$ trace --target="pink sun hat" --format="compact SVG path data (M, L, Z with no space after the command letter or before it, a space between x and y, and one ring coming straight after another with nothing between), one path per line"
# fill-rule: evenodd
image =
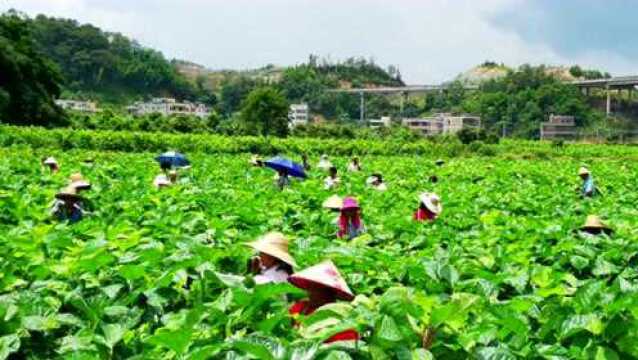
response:
M322 287L327 288L334 291L337 297L342 300L349 301L354 300L354 295L332 261L328 260L321 263L291 275L288 279L289 282L300 289L308 290L313 288Z
M360 207L356 199L352 197L347 197L343 199L343 204L341 208L341 210L353 209L357 209L360 208Z

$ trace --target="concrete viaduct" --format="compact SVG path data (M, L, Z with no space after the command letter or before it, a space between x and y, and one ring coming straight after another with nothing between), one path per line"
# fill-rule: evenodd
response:
M439 92L447 90L452 85L449 83L437 85L412 85L400 87L353 88L347 89L336 89L328 90L329 92L340 93L359 94L360 98L360 120L364 121L365 115L365 94L393 95L398 94L402 95L400 104L401 112L403 112L403 105L406 98L410 94L433 92ZM630 98L633 96L633 90L638 87L638 75L633 76L627 76L615 77L604 79L574 81L565 83L571 84L581 89L588 95L591 88L605 89L607 97L606 104L606 112L608 116L611 112L611 92L616 89L620 95L621 90L627 90ZM464 89L469 90L478 90L478 85L464 85Z

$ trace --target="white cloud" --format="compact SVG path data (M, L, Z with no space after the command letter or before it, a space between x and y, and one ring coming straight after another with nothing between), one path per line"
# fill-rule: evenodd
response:
M192 60L213 68L246 68L257 67L270 63L285 65L303 62L310 53L341 59L352 56L372 57L382 65L398 64L405 80L411 83L436 83L446 80L486 59L513 65L525 63L582 64L615 72L630 71L633 66L627 60L613 54L590 53L571 59L562 58L546 44L525 42L517 33L496 26L489 20L493 15L524 2L524 0L420 0L202 0L4 0L0 0L0 11L13 7L33 15L38 13L74 18L82 22L89 22L111 31L118 31L135 38L143 44L160 50L170 57Z

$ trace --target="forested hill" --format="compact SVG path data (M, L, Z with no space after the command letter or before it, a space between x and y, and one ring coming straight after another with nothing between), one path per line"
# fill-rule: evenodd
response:
M193 99L198 95L195 86L177 71L176 67L159 52L142 46L136 42L118 33L107 32L88 24L80 24L74 20L53 18L40 15L35 18L26 20L35 41L42 52L57 64L63 77L63 91L74 97L89 97L108 102L123 103L131 97L167 95L180 98Z

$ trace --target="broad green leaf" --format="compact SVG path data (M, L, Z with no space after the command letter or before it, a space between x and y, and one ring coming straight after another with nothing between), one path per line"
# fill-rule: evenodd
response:
M11 334L0 337L0 360L4 360L8 358L11 354L17 352L20 347L20 340L18 336L14 334Z

